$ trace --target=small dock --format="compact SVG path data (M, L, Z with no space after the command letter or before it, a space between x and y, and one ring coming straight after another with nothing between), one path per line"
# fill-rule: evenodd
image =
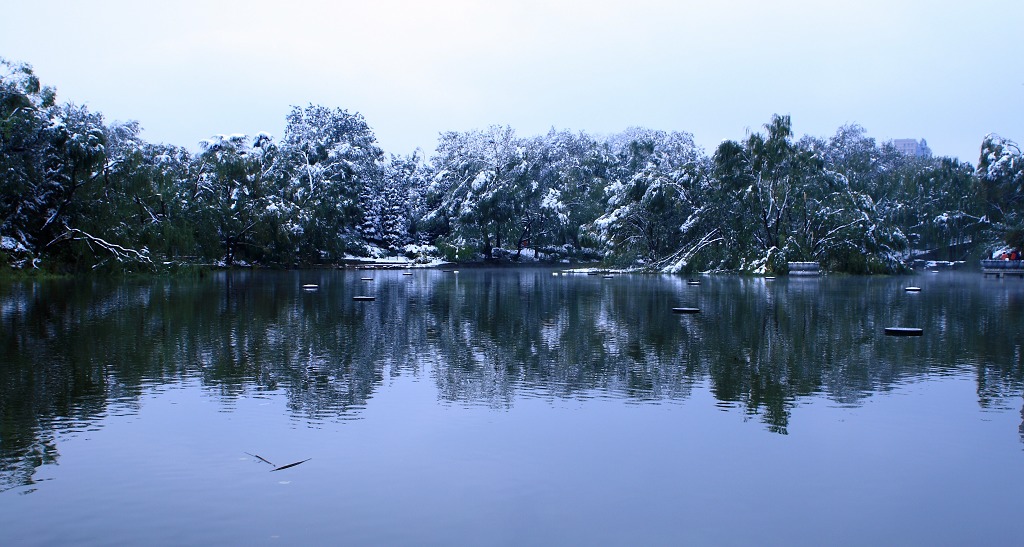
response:
M984 277L993 276L997 278L1007 276L1016 276L1024 278L1024 260L1003 260L994 259L990 260L981 260L981 266Z

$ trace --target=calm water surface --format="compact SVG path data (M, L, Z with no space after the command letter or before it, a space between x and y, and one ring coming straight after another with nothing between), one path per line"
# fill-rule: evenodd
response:
M1020 498L1024 488L1024 360L1024 281L983 279L980 274L948 273L886 278L757 279L713 276L692 287L681 277L555 275L553 269L464 269L457 274L436 271L226 272L201 280L18 283L0 287L0 542L6 545L94 544L607 545L1020 545ZM882 335L888 326L921 327L925 336L901 339ZM675 306L699 307L700 315L673 315ZM353 302L354 295L374 295L374 302ZM274 467L308 459L305 463L275 472Z

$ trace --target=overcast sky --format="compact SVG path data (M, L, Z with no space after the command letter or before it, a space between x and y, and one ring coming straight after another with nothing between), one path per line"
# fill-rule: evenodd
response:
M32 1L8 1L0 12L0 57L32 64L43 83L57 88L59 100L85 104L109 120L139 120L147 140L190 146L214 134L268 132L280 138L290 106L314 103L362 113L386 152L406 154L418 147L431 154L439 132L509 124L521 137L545 133L552 127L603 135L633 126L690 132L709 154L724 139L742 139L748 130L759 131L774 113L791 114L795 133L827 137L843 124L858 123L875 139L926 138L934 153L976 163L980 142L987 132L1024 142L1024 0L695 1L511 1L258 1Z

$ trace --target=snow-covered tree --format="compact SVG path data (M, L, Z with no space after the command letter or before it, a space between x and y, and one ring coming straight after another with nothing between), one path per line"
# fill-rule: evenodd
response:
M265 134L213 137L195 157L185 149L143 142L138 122L106 124L100 114L72 104L56 104L54 90L41 85L30 66L0 59L0 263L21 267L48 263L66 269L160 262L249 261L288 265L335 262L352 253L392 254L418 252L407 244L434 243L457 258L507 256L517 258L528 249L561 256L597 253L606 260L672 271L711 269L750 271L781 270L789 260L814 260L831 269L865 272L896 270L910 255L961 258L981 243L1024 244L1024 157L1015 142L991 134L983 141L978 168L947 158L914 158L901 155L889 144L877 145L859 125L842 126L832 138L794 137L789 116L774 116L762 132L722 143L709 158L688 134L635 128L604 138L553 130L538 137L521 138L509 126L443 134L429 164L418 154L386 160L362 115L315 105L292 108L280 143Z
M806 251L793 243L794 216L800 214L805 183L819 174L820 162L808 151L799 147L794 141L789 116L775 116L765 126L766 134L751 133L744 142L726 141L719 146L714 157L715 175L718 180L720 193L720 214L726 214L730 220L728 249L732 255L731 266L744 270L778 270L785 267L786 260L807 260Z
M596 250L596 241L587 240L585 227L589 225L604 212L604 191L615 159L608 146L582 133L552 130L547 135L533 139L534 177L538 181L540 201L536 211L536 226L532 228L533 246L547 252L562 252L573 255L584 253L584 249Z
M211 229L209 234L215 234L222 253L221 258L228 267L243 257L257 260L265 253L264 238L254 237L276 212L272 206L275 189L277 149L269 135L261 134L252 139L242 133L228 136L217 135L200 143L203 151L196 159L198 164L195 200L203 204L203 223Z
M1010 245L1019 248L1024 242L1024 157L1019 146L1014 141L995 135L989 135L983 140L977 173L981 197L986 205L986 213L992 225L994 235L1003 239Z
M46 158L50 135L49 109L54 105L55 93L51 88L43 87L29 65L14 63L0 57L0 224L1 250L10 257L15 265L24 265L29 258L40 250L40 242L36 230L48 208L50 188L46 174Z
M140 141L138 124L134 122L106 126L101 115L72 104L55 105L55 91L41 85L29 66L14 64L0 59L0 212L4 216L0 231L5 253L17 255L14 263L24 265L27 256L55 258L57 262L74 267L88 267L112 258L119 262L150 262L145 247L138 247L138 233L117 229L125 208L122 168L131 161Z
M427 169L418 151L408 156L393 155L382 169L383 193L381 201L380 219L381 240L391 252L400 252L408 243L421 242L417 224L418 219L424 214L424 195L428 178Z
M359 227L363 220L363 212L360 208L360 195L367 184L378 178L377 172L383 153L377 145L374 134L360 114L352 114L342 109L330 109L316 104L304 108L294 107L288 116L284 139L280 145L287 179L282 195L294 206L295 215L293 232L297 240L298 254L304 262L332 261L340 259L345 253L359 250Z
M428 204L432 207L425 220L440 234L444 235L453 247L478 250L487 258L493 258L493 248L501 248L506 243L521 244L526 217L538 201L539 185L530 176L530 164L526 146L509 127L493 126L486 130L463 133L450 132L442 135L433 162L436 172L429 188Z
M886 186L868 170L874 163L875 148L872 141L865 140L857 126L842 128L834 139L828 142L806 137L795 142L788 116L774 116L771 122L765 125L766 134L753 133L742 143L727 141L720 145L714 157L716 185L716 216L722 219L726 240L724 264L743 270L762 271L784 271L787 261L814 261L835 269L867 271L890 271L899 267L899 253L907 243L899 230L878 213L876 202L869 193L858 190L858 186L872 188Z
M197 260L197 242L196 223L202 216L202 203L193 199L197 192L196 186L190 183L193 179L193 169L197 167L190 152L186 148L169 145L144 143L134 162L126 164L120 170L126 181L126 193L132 205L131 222L141 224L141 243L162 260L176 262Z
M664 132L635 128L610 138L610 146L616 160L606 191L606 211L593 224L593 228L611 255L627 261L641 260L646 263L659 263L666 260L678 262L686 251L680 252L693 236L692 232L703 211L699 188L706 171L703 155L689 134Z

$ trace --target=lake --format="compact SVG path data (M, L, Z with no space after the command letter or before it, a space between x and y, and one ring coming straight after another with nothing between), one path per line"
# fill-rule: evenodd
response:
M696 286L680 276L560 274L560 270L464 268L457 273L434 270L222 272L195 279L18 282L0 285L0 542L9 545L248 544L461 545L1020 545L1020 496L1024 489L1024 281L956 271L901 277L754 278L705 275ZM920 337L885 336L885 327L922 328ZM672 307L697 307L699 314L673 314Z

